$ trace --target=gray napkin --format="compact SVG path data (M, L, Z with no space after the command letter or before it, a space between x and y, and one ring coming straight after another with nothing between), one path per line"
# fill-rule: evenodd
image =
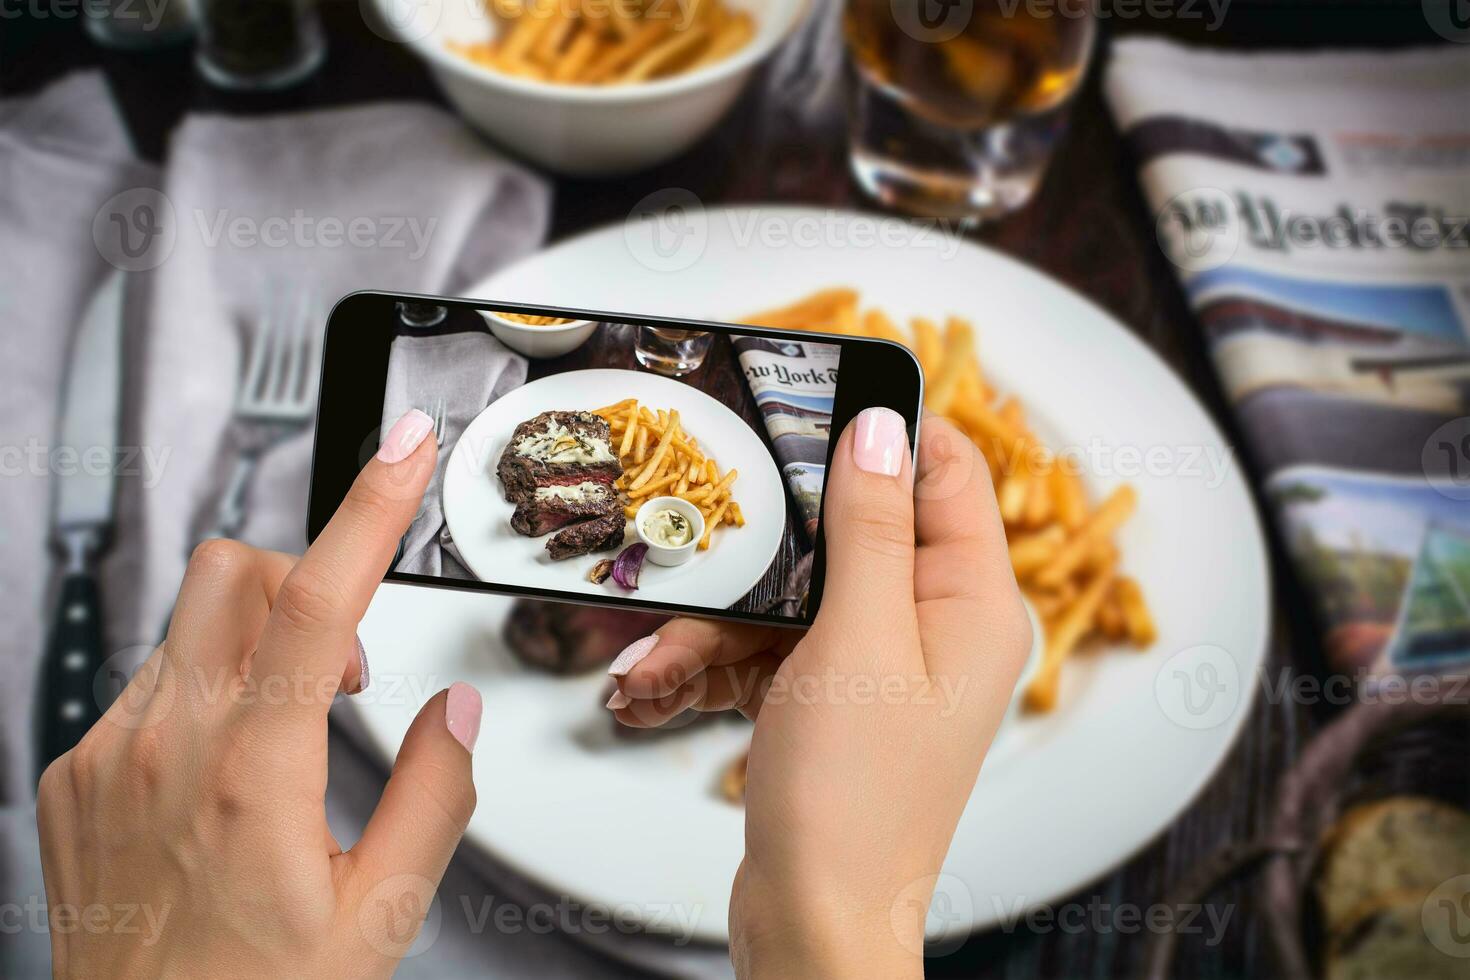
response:
M535 248L545 234L550 194L540 179L494 155L460 123L434 108L409 104L381 104L263 118L190 117L172 139L164 187L178 235L171 254L152 274L147 349L137 371L141 399L136 418L140 443L171 450L162 477L150 491L123 499L124 517L137 532L113 554L104 588L124 645L155 639L169 610L191 546L188 517L208 511L222 461L216 453L229 422L244 340L273 302L308 309L319 324L336 298L364 288L426 293L450 292ZM255 476L242 538L251 544L293 552L302 551L312 435L310 425L266 455Z
M463 332L430 336L401 335L394 340L390 352L384 400L383 431L412 407L443 417L441 447L437 469L426 493L423 508L407 532L397 570L407 573L459 579L473 579L459 555L443 518L441 504L442 478L451 452L466 427L486 405L526 382L527 361L513 353L489 333Z
M91 238L94 218L106 201L123 190L154 181L155 171L134 158L120 119L99 73L70 74L34 96L0 100L0 268L0 446L9 447L0 467L5 477L4 517L0 530L0 619L7 627L0 635L0 804L28 800L33 793L30 731L37 668L49 615L46 602L54 565L49 546L54 481L46 463L57 429L58 404L76 324L92 294L110 270Z
M70 74L35 95L0 101L0 280L0 446L46 449L55 437L58 406L71 338L86 303L109 270L92 241L92 221L105 202L124 189L152 182L155 171L134 158L120 119L99 73ZM5 935L0 945L0 977L28 978L49 976L49 940L30 912L43 898L34 822L31 726L37 667L49 617L48 598L53 560L48 544L53 482L43 460L38 469L27 456L6 459L4 518L0 523L0 616L6 627L0 634L0 901L21 908L21 931Z

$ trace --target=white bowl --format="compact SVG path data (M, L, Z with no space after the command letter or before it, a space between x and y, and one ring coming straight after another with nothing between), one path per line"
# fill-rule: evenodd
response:
M696 506L680 498L671 496L652 497L637 510L634 520L635 531L640 541L648 546L647 559L660 566L676 566L684 563L693 555L705 530L705 520ZM689 543L677 547L670 547L659 544L645 533L643 525L646 517L662 509L676 510L689 519L694 532Z
M379 22L374 28L408 45L425 60L448 99L471 124L497 141L546 167L570 175L618 175L651 166L687 149L711 128L735 100L756 66L791 32L808 8L807 0L726 0L734 8L749 11L755 19L755 35L745 46L726 59L683 75L636 84L600 86L561 85L507 75L485 68L446 48L446 40L471 43L493 39L497 23L476 3L457 0L426 4L397 0L372 0Z
M565 324L541 326L527 324L506 319L491 311L480 310L493 335L507 346L528 357L539 359L552 358L566 354L580 346L590 338L598 326L597 321L575 320Z

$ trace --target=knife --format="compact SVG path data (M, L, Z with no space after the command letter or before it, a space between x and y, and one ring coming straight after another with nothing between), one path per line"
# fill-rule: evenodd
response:
M58 427L57 462L52 542L64 558L58 600L42 664L37 708L37 779L52 761L76 745L104 711L105 689L94 690L94 680L104 665L100 594L96 576L97 561L107 544L113 519L122 373L122 342L124 275L116 270L105 279L88 304L73 341Z

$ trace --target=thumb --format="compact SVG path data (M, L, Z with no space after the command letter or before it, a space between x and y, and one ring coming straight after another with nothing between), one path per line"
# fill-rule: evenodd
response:
M457 683L430 699L420 711L405 736L383 795L358 844L348 853L360 870L367 889L394 878L417 881L431 892L436 889L477 805L472 772L472 750L479 732L482 709L481 695L468 684Z
M838 629L856 644L868 645L873 638L892 637L895 627L916 626L914 595L915 539L912 463L909 438L902 415L886 408L870 407L859 414L843 433L834 452L821 519L821 531L825 541L826 568L816 629Z

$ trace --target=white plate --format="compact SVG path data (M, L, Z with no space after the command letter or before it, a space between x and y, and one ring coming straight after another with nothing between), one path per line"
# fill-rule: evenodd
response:
M940 885L938 932L951 936L995 924L1084 887L1147 844L1188 805L1224 758L1248 714L1267 635L1269 578L1258 520L1238 469L1219 479L1145 473L1129 478L1139 491L1140 509L1120 535L1127 571L1141 580L1158 620L1160 639L1150 651L1108 650L1079 657L1065 668L1059 708L1049 715L1014 717L1004 725L954 837ZM692 260L676 271L656 272L647 247L648 224L611 227L573 239L509 268L466 293L495 300L722 319L788 301L824 285L853 284L869 302L898 315L961 313L973 318L986 371L1004 390L1021 396L1039 433L1053 444L1167 449L1181 462L1227 451L1222 437L1190 392L1155 355L1104 312L1046 277L999 254L929 232L901 248L868 217L863 236L842 215L810 210L762 208L694 212ZM385 586L362 627L375 670L473 680L487 693L485 731L474 763L482 800L468 838L562 895L647 909L650 922L671 902L699 908L696 936L726 940L729 885L742 853L742 813L717 799L712 784L744 742L739 728L706 730L636 749L605 746L600 677L556 681L513 668L498 640L505 600ZM1172 685L1202 674L1201 663L1227 688L1204 715L1184 714ZM367 705L362 714L386 758L391 758L414 710ZM1107 492L1117 476L1093 478L1093 493Z
M490 404L472 421L452 450L443 481L443 508L448 529L471 571L484 581L562 591L630 597L651 602L729 607L743 597L763 576L777 554L786 525L786 497L779 470L761 437L731 409L688 384L643 371L603 369L554 374L528 383ZM667 568L644 562L637 591L629 593L609 582L598 585L586 579L593 565L618 553L610 551L555 561L546 553L547 536L532 538L516 533L509 524L514 505L506 501L495 469L516 425L548 410L592 410L632 397L653 409L678 409L683 427L705 447L713 447L722 470L738 469L734 492L747 521L743 528L715 528L709 550L699 551L681 567ZM638 540L629 521L625 541Z

